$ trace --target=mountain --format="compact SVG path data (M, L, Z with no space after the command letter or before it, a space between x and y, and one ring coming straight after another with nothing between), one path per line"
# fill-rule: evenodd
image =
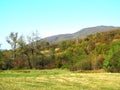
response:
M43 40L45 40L51 43L59 42L59 41L71 39L73 38L73 34L59 34L61 35L56 35L44 38Z
M43 40L45 40L51 43L59 42L59 41L71 39L77 38L81 38L85 36L97 33L102 32L110 31L111 30L115 30L119 28L120 28L120 27L106 26L98 26L94 27L90 27L82 29L77 32L70 34L64 34L56 35L44 38Z

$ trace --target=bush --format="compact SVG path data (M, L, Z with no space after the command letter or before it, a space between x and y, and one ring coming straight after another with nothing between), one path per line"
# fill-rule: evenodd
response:
M120 51L119 51L116 53L111 57L108 70L111 72L120 72Z
M80 70L91 70L92 68L91 61L92 60L87 58L85 59L84 59L77 63L73 66L69 69L73 71Z
M113 43L110 50L109 51L107 57L106 55L106 60L104 62L104 67L107 71L114 72L120 72L120 41L116 41L118 42Z

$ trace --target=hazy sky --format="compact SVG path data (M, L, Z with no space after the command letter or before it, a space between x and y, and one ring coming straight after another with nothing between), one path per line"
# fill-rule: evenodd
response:
M9 46L6 42L6 38L9 34L11 32L18 32L21 34L27 35L32 31L38 30L40 34L41 37L51 36L51 35L67 33L72 33L77 31L83 28L88 27L100 25L115 26L120 26L120 0L0 0L0 43L2 43L2 49L8 48Z

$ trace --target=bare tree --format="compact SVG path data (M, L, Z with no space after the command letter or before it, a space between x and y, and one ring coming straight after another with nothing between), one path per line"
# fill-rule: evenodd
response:
M31 50L32 55L33 55L37 52L34 50L36 50L40 43L39 42L40 39L38 31L34 32L33 31L31 36L27 36L27 41L29 44L29 46Z

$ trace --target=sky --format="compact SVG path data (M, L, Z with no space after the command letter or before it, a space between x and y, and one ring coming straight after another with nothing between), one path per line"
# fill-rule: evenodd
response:
M83 28L97 26L101 25L114 26L120 26L120 0L0 0L0 43L2 44L1 49L8 49L11 47L10 46L6 41L6 37L9 36L10 32L18 32L20 36L22 34L26 36L30 34L32 32L37 30L38 31L41 38L43 38L45 37L59 34L72 33L76 32Z

